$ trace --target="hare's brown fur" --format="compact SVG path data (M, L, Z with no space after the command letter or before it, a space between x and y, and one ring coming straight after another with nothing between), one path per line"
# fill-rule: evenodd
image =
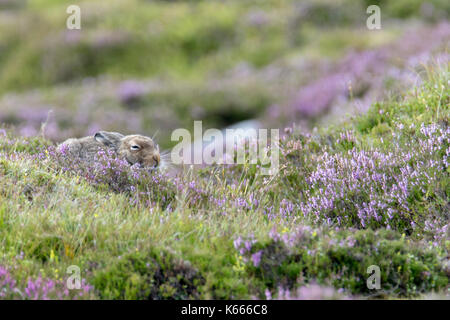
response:
M67 146L69 155L89 162L94 161L99 151L110 149L114 151L118 156L120 158L125 160L131 165L138 163L145 167L155 167L159 165L160 159L159 147L151 138L140 135L131 135L125 136L116 132L99 131L94 135L76 139L72 138L63 142L60 146L64 145Z

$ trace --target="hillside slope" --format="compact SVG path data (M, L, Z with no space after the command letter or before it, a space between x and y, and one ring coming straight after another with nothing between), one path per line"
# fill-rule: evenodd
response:
M40 137L25 138L14 136L6 129L0 129L0 289L0 297L21 299L46 298L142 299L238 298L385 297L421 297L432 292L448 294L449 274L449 203L450 185L449 70L447 64L429 73L428 80L398 99L372 105L368 113L339 126L305 134L289 127L281 140L280 174L273 176L259 176L257 165L216 166L193 172L188 170L176 177L145 172L137 168L129 168L108 155L100 155L97 165L86 167L66 157L50 142ZM66 289L67 268L73 265L80 268L83 289L71 290ZM381 272L381 290L371 290L366 286L367 267L377 265Z

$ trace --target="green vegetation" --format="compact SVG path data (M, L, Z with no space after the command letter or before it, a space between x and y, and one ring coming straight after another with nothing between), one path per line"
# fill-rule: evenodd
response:
M66 267L80 265L82 277L95 288L89 293L91 298L185 299L190 298L225 299L264 298L268 291L275 294L278 286L290 290L312 283L331 286L348 295L362 296L375 295L389 298L417 297L430 292L448 293L448 227L449 169L448 165L450 82L448 64L429 73L428 80L399 99L374 104L368 112L337 127L321 130L311 135L294 131L281 140L281 169L278 175L268 177L260 176L256 167L250 164L227 167L208 167L198 172L187 171L175 177L145 173L134 179L133 170L116 165L113 159L104 159L100 166L89 169L68 165L65 158L46 139L15 137L8 131L0 131L0 265L6 267L19 288L29 278L64 279ZM381 271L381 291L373 292L366 287L367 267L378 264ZM120 184L109 184L97 177L118 177ZM11 290L5 296L19 298ZM0 283L5 280L0 271ZM356 178L351 172L362 174Z
M0 0L0 299L138 299L367 298L397 298L448 297L450 270L450 179L449 76L450 2L445 0L303 0L79 0L82 30L66 29L68 0ZM55 144L69 137L81 137L103 130L152 135L163 150L173 146L170 136L175 128L191 129L194 120L203 120L203 128L224 128L244 120L255 120L266 128L285 128L280 141L280 171L273 176L261 176L257 164L203 167L152 173L129 165L109 154L100 154L95 165L68 158ZM370 31L366 28L367 6L377 4L381 7L382 29ZM80 267L81 289L68 290L69 266ZM380 267L381 290L368 289L369 266Z

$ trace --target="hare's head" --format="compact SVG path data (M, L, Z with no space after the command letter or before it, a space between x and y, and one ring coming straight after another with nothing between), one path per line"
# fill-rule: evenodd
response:
M94 139L108 147L113 148L117 153L119 157L126 160L131 165L138 163L145 167L157 167L160 163L160 158L159 147L151 138L140 135L131 135L125 136L119 133L101 131L94 134Z

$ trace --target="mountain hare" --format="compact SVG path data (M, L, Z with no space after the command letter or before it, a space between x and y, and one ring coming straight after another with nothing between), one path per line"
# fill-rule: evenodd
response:
M71 156L80 158L81 160L90 161L94 161L97 154L102 150L111 149L117 153L118 157L125 160L131 165L138 163L144 167L149 167L156 168L160 163L160 158L159 147L151 138L140 135L129 135L125 136L116 132L99 131L93 136L89 136L78 139L74 138L69 139L60 144L59 147L66 146L68 152Z

